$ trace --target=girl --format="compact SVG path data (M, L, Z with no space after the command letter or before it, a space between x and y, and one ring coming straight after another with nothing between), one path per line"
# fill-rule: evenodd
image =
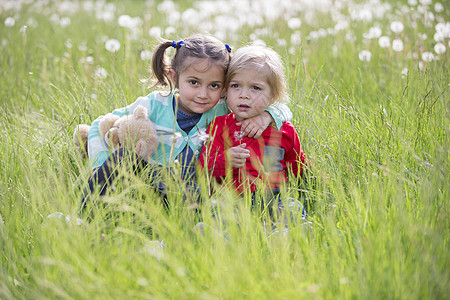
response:
M232 113L218 117L210 125L207 132L212 138L209 145L203 148L200 158L200 164L208 169L212 175L219 183L223 181L229 170L238 193L251 192L254 205L259 200L255 198L257 189L263 187L262 198L267 197L267 206L275 198L279 198L278 194L287 181L288 169L297 177L301 177L305 162L305 155L301 147L298 135L292 123L284 122L279 130L271 126L265 129L261 136L257 139L251 139L243 135L238 124L244 121L262 114L272 104L287 99L286 83L283 66L279 55L274 51L268 48L249 46L237 50L230 63L226 81L227 95L227 102ZM296 200L290 199L289 206L302 207ZM280 210L283 205L279 199L278 203ZM272 208L270 204L268 213L272 214ZM264 202L260 205L264 208Z
M153 73L157 80L157 84L170 87L170 92L164 95L159 92L154 92L144 97L139 97L135 102L124 108L117 109L112 113L120 116L131 114L138 104L147 108L149 116L155 127L159 140L159 144L151 162L137 162L135 166L150 163L155 163L159 165L170 165L177 161L181 163L183 180L191 179L195 172L193 163L198 156L205 137L208 124L217 116L227 114L229 111L225 101L221 100L225 83L225 75L229 64L231 48L211 36L199 35L194 35L178 42L164 41L157 46L153 55L152 64ZM101 117L94 121L88 135L88 155L93 167L96 171L89 182L91 193L97 184L101 185L100 195L104 194L107 186L115 174L115 166L123 160L124 152L122 148L111 154L105 142L104 137L99 135L99 126ZM291 118L291 111L285 106L275 106L268 109L271 115L267 112L241 123L243 132L249 136L258 136L271 122L273 117L274 121L281 126L282 122ZM170 46L176 49L170 65L166 65L166 51ZM174 92L173 87L179 91Z

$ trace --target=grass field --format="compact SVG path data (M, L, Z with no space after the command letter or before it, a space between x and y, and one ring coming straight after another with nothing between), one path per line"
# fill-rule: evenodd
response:
M0 154L0 299L377 299L448 299L450 283L449 246L450 233L449 196L449 125L450 9L448 3L429 0L387 1L271 1L82 1L2 1L0 5ZM89 124L98 116L130 103L151 91L142 80L149 77L151 51L160 37L177 40L195 32L209 32L235 48L251 43L262 43L274 48L284 59L292 99L289 105L303 148L311 162L315 185L307 184L308 224L292 223L287 233L271 233L241 199L224 190L206 199L202 217L207 224L212 222L208 209L217 201L223 208L223 215L233 215L234 221L222 231L207 230L203 236L193 229L199 218L183 201L176 183L172 186L171 211L165 211L156 196L139 176L127 177L123 188L99 201L106 204L96 206L92 221L78 214L83 190L91 173L89 162L79 157L72 143L72 133L76 124Z

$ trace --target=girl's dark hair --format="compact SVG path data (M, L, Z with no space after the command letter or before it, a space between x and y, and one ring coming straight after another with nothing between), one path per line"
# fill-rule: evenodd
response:
M171 92L178 83L172 83L168 70L173 69L175 72L178 79L179 74L188 68L193 62L187 58L207 58L213 63L223 68L225 73L226 73L230 59L230 54L227 47L219 40L211 36L198 34L195 34L185 39L181 42L175 42L167 40L164 40L155 48L152 59L152 67L153 75L157 81L154 86L160 85L165 87L169 85ZM176 51L169 65L167 60L166 53L167 48L171 47L176 44Z

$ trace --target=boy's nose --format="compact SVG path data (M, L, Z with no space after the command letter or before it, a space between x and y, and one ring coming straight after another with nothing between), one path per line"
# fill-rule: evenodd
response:
M248 91L246 89L242 89L240 94L240 98L243 99L249 99Z

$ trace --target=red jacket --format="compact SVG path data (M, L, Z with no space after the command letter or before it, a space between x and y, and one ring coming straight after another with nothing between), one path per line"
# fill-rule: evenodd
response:
M226 152L230 147L234 147L245 142L246 149L250 150L250 156L247 160L244 168L238 169L232 168L234 184L240 193L248 188L252 191L256 191L257 181L261 180L268 189L278 188L283 183L287 181L287 174L288 168L292 168L294 176L301 176L305 162L305 155L301 147L298 135L292 123L288 122L284 122L280 130L270 126L264 131L260 138L256 139L246 137L240 134L240 127L236 126L237 122L232 113L227 115L216 117L214 121L210 124L207 132L210 138L203 148L199 160L202 167L208 164L208 168L217 181L220 183L227 173L227 168L230 168L226 161Z

